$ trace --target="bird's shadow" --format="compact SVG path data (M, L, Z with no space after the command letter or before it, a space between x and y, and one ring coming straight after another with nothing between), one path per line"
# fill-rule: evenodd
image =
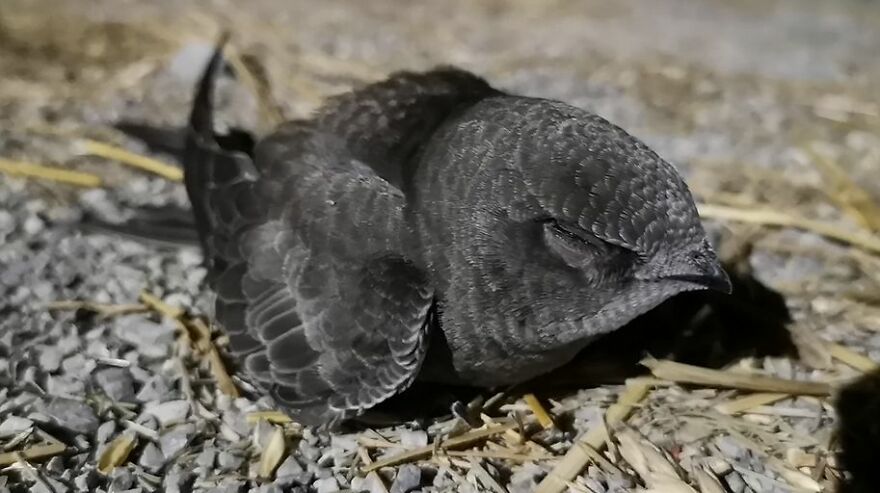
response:
M783 296L760 282L748 273L739 271L733 265L727 265L733 286L733 293L729 295L712 291L686 292L672 298L618 330L592 343L567 364L534 380L518 386L518 390L556 396L578 389L601 385L621 383L627 378L643 374L646 370L638 364L647 355L703 366L718 368L747 356L796 356L796 348L787 327L791 319ZM377 424L440 416L448 413L452 404L458 401L467 401L481 393L480 389L446 386L434 383L417 381L411 388L379 406L365 416L366 423Z
M880 450L878 446L880 442L880 367L848 385L840 392L835 406L838 414L837 438L841 449L839 455L840 463L848 474L840 483L837 491L844 493L872 493L880 490Z

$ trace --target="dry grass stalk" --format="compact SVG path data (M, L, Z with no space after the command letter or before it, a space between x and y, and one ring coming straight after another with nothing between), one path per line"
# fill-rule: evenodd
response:
M146 426L137 423L130 420L123 420L122 422L126 429L130 430L135 433L141 435L150 440L158 441L160 438L159 433L155 430Z
M152 310L157 312L169 318L177 320L184 316L185 313L183 309L166 304L160 299L154 295L144 290L140 295L140 301L146 306Z
M665 493L697 493L679 474L676 468L660 449L630 429L624 429L617 433L616 437L619 443L619 450L621 455L640 476L648 488L648 492Z
M866 250L875 254L880 254L880 238L865 231L849 231L830 224L802 217L792 215L772 209L740 208L706 203L698 205L700 215L704 218L725 220L781 227L790 227L804 230Z
M383 438L365 437L362 436L357 439L358 443L364 447L369 448L405 448L407 447L401 444L388 441Z
M172 181L181 182L183 179L183 171L177 167L143 155L137 154L116 146L88 139L83 139L79 142L82 146L84 153L117 161L124 164L155 174Z
M867 357L853 351L846 347L839 344L829 343L828 350L834 358L856 369L866 373L870 373L880 367L880 364Z
M0 453L0 466L7 466L23 460L37 460L55 456L60 454L66 451L66 447L63 443L57 442L52 443L45 443L31 446L19 451Z
M781 393L754 393L716 405L714 409L724 414L737 414L747 411L756 407L774 403L789 397L789 394Z
M449 450L444 453L453 457L475 458L498 459L507 460L517 462L523 462L547 460L554 458L553 456L541 455L534 455L522 454L502 447L502 449L496 450L462 450L464 451Z
M649 368L654 376L681 383L698 385L773 393L781 393L795 395L805 395L826 396L831 394L833 388L828 383L791 380L765 376L744 374L727 371L716 370L664 360L659 360L648 358L639 363Z
M472 457L469 462L470 470L479 480L483 485L496 493L508 493L508 490L499 484L497 480L481 465L479 461Z
M175 321L182 333L186 335L195 349L208 358L211 371L220 390L225 394L235 398L240 396L240 392L227 371L221 356L211 338L210 328L199 318L190 318L186 316L186 312L179 308L170 306L157 297L145 291L140 294L141 302L155 311Z
M262 452L259 465L259 476L262 478L271 478L274 472L286 455L286 446L284 433L281 427L275 426L271 437L266 447Z
M834 202L843 210L851 215L855 220L868 229L880 233L880 208L868 192L858 185L846 171L837 163L826 156L813 146L805 146L805 149L824 176L823 189Z
M500 434L517 426L516 422L511 422L495 426L484 427L444 441L436 441L423 447L416 448L363 467L362 472L367 473L385 467L394 466L427 458L431 456L435 450L440 448L453 449L469 446L494 435Z
M583 441L577 441L572 445L582 449L594 463L607 472L620 476L624 476L623 471L597 450Z
M535 493L561 493L568 487L568 483L578 476L590 460L590 456L583 448L573 445L562 459L538 486ZM604 417L609 426L621 422L627 418L637 404L646 397L651 387L651 382L639 379L628 380L625 390L618 396L617 402L609 407ZM600 426L590 430L577 439L577 443L582 443L593 449L600 450L604 447L608 438L606 426Z
M100 187L103 183L101 177L90 173L75 171L25 162L9 160L0 158L0 173L4 173L9 175L30 178L44 179L83 187Z
M528 449L531 454L538 455L553 455L553 453L534 441L527 438L523 429L523 424L520 420L516 421L519 430L515 429L506 430L502 435L505 442L513 448L523 448ZM497 426L499 422L486 414L481 412L480 418L486 426Z
M225 394L234 397L240 397L240 392L228 372L217 348L211 340L210 331L202 320L198 318L188 320L188 324L197 328L200 334L200 338L196 341L197 346L208 356L211 370L220 390Z
M533 393L528 393L523 396L526 403L531 410L540 425L545 429L549 429L555 427L553 419L538 399Z
M372 481L379 493L388 493L388 490L383 479L374 470L366 474L366 478ZM373 462L366 448L362 446L357 449L358 456L365 466L370 466Z
M129 432L121 434L109 444L107 446L102 453L98 461L98 471L107 476L116 467L124 463L135 446L137 442L136 435Z

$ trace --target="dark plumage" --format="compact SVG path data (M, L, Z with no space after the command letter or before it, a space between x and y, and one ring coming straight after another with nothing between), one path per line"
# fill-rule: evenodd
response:
M253 147L248 139L220 139L213 133L211 91L221 60L219 51L208 66L194 103L184 157L186 184L216 294L216 320L230 336L230 349L252 381L305 424L328 425L356 415L406 388L416 378L492 386L521 382L562 365L598 335L610 332L678 292L709 287L729 290L729 283L706 239L688 188L673 167L636 139L600 117L559 102L507 95L470 73L450 68L421 73L402 73L329 101L312 119L288 122Z

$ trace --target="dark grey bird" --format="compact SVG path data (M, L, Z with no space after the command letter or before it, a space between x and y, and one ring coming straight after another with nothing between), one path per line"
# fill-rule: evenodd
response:
M492 387L525 381L562 365L597 337L616 329L679 292L711 288L729 292L730 283L706 237L689 190L677 170L639 140L600 117L561 102L506 94L471 73L448 67L421 73L404 72L330 100L310 119L290 121L256 144L240 135L218 136L213 130L212 90L223 60L218 49L198 86L185 145L185 182L216 295L216 320L229 336L231 351L248 377L300 421L310 425L331 425L355 416L409 387L414 379Z

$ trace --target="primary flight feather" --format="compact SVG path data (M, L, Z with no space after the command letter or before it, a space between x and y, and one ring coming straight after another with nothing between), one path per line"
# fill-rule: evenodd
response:
M447 67L423 73L401 73L328 101L311 119L287 122L260 142L214 135L211 92L223 59L217 50L198 87L189 125L184 160L186 185L216 295L215 318L229 336L231 352L249 379L304 424L331 425L358 414L408 387L415 378L489 386L520 382L562 365L597 336L614 330L678 292L708 288L729 290L729 282L709 244L686 185L674 168L641 142L600 117L560 102L505 94L471 73Z

